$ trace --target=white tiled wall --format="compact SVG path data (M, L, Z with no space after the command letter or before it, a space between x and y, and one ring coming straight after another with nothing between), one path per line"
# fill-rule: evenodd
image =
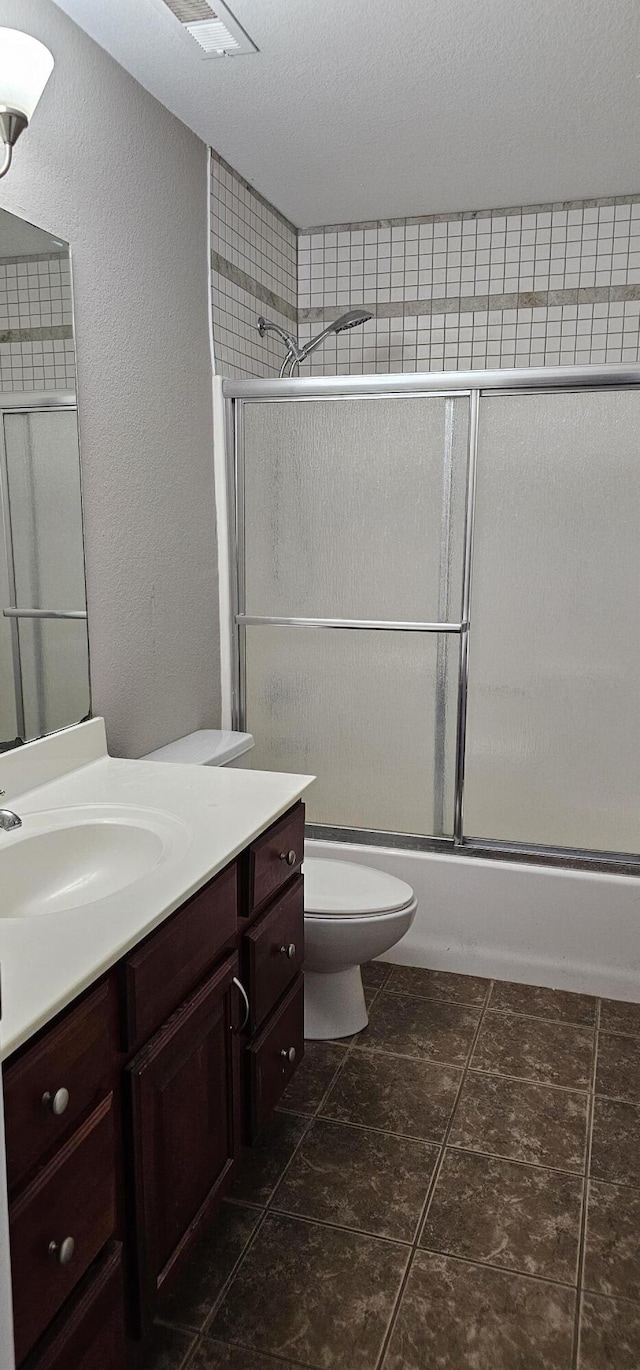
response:
M72 332L73 325L69 258L62 254L48 257L17 259L0 259L0 391L55 389L75 390L75 353Z
M541 365L638 360L640 324L640 196L560 205L321 228L299 234L299 338L304 342L344 310L362 305L376 316L363 327L343 333L312 355L306 369L316 374Z
M211 158L211 224L213 328L216 369L222 374L235 377L276 375L284 355L283 345L271 334L262 339L257 330L257 320L261 313L295 336L297 329L297 236L295 228L213 152Z
M328 340L302 369L313 374L413 371L636 361L640 360L640 195L590 201L323 227L299 232L213 153L212 158L212 240L214 344L217 370L230 376L276 376L285 353L282 343L272 335L261 340L255 324L261 312L305 343L342 312L358 306L371 310L372 321Z

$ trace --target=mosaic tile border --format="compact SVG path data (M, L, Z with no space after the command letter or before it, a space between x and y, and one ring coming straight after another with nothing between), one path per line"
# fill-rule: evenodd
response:
M0 330L0 344L55 340L73 340L73 327L69 324L58 325L18 328Z
M212 249L211 254L211 266L213 271L221 275L274 310L284 315L295 323L299 321L300 314L298 309L287 301Z
M550 307L596 303L617 303L640 299L640 284L623 286L579 287L557 290L466 296L457 296L373 303L366 305L367 310L376 318L417 317L422 316ZM337 305L302 307L298 312L298 323L330 321L339 316L343 308Z

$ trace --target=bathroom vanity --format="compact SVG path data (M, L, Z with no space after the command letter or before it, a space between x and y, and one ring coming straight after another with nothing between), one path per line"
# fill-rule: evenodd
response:
M16 1364L29 1370L122 1370L175 1284L204 1225L212 1219L240 1163L242 1143L251 1144L264 1126L303 1056L303 803L308 777L124 762L107 757L99 719L7 757L4 775L40 749L40 779L56 770L55 749L73 753L74 739L99 755L49 782L12 796L11 805L24 819L19 834L2 834L1 860L13 838L15 862L22 843L37 877L24 874L7 888L10 910L14 897L32 914L0 918L0 955L3 969L3 1063ZM46 833L59 833L74 853L84 812L83 842L96 822L126 826L128 813L179 817L191 839L166 846L167 860L102 898L98 888L87 903L38 914L28 904L33 879L38 879L38 847L46 815ZM59 874L43 903L60 896ZM108 856L101 857L106 883L111 877Z

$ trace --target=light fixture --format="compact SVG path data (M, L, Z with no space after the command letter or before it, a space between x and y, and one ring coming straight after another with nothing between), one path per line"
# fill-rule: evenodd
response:
M53 56L41 42L30 35L11 28L0 28L0 140L4 145L4 158L0 166L0 178L6 174L11 164L13 147L20 135L27 127L43 92L54 65Z

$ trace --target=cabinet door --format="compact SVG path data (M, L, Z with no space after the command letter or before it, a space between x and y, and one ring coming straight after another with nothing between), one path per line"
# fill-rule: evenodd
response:
M130 1063L127 1070L130 1097L136 1225L135 1250L138 1269L140 1328L145 1326L161 1295L168 1291L205 1219L212 1213L228 1187L240 1145L239 1041L233 1029L239 1010L232 977L237 974L237 956L229 956L192 996L186 1001Z

